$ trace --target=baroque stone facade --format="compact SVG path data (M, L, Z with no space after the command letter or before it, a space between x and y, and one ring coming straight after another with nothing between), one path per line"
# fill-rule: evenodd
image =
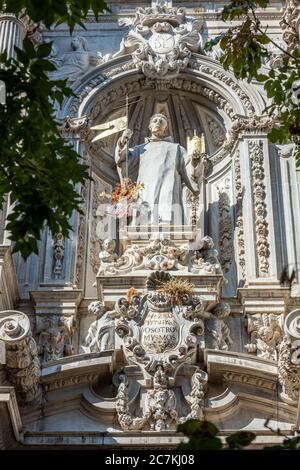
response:
M296 235L300 230L300 210L298 178L291 146L269 144L267 135L274 121L263 115L265 97L259 85L237 81L231 73L223 70L218 49L207 55L203 47L206 40L220 33L216 9L206 2L189 2L186 9L180 3L140 2L139 7L119 1L111 4L111 12L101 16L98 22L89 14L86 20L88 29L69 37L64 25L49 30L8 15L0 16L0 51L6 49L13 56L12 43L20 47L26 30L34 43L54 41L49 59L58 67L52 78L66 78L75 95L64 102L56 117L63 138L76 149L90 168L91 180L78 190L83 198L82 213L73 215L70 220L73 230L69 238L44 230L39 256L32 256L25 262L17 255L12 255L4 227L5 207L1 216L0 281L0 422L11 420L15 448L89 444L103 446L175 447L182 438L175 433L177 425L191 418L212 420L225 434L241 429L257 432L265 444L274 438L264 424L267 418L288 435L298 427L300 382L299 348L300 342L300 296L297 275L292 288L280 282L283 272L298 271L300 253ZM182 184L177 166L174 173L184 215L180 223L145 223L146 206L135 200L125 217L118 217L112 197L120 180L114 158L122 134L116 133L95 141L95 127L124 118L128 104L128 127L134 132L128 146L142 150L149 140L159 147L158 158L164 145L177 145L184 160L184 171L195 186L189 188ZM289 0L285 11L276 4L258 14L274 39L290 44L299 39L299 2ZM152 114L168 121L167 133L157 138L148 127ZM0 446L5 448L7 440L0 428ZM162 192L167 185L162 176L157 192ZM273 66L281 57L274 50ZM167 181L169 187L175 187L175 181Z

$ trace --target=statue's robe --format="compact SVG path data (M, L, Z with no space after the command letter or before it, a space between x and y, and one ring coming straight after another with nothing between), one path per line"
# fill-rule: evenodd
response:
M148 204L151 211L151 223L170 223L180 224L184 223L184 208L182 198L182 191L184 184L189 189L193 191L197 189L196 185L190 179L187 174L186 167L186 152L184 148L178 144L172 142L170 137L161 140L147 139L148 141L143 144L128 150L128 176L132 182L139 182L144 184L144 188L141 192L141 199ZM126 175L126 149L121 149L118 141L116 148L116 154L115 156L119 174L121 181Z

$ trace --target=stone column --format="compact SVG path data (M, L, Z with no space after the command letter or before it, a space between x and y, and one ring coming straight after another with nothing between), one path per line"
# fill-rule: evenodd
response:
M6 51L9 58L12 57L14 58L16 56L14 48L16 46L22 48L23 39L25 34L25 27L23 23L17 18L12 14L6 13L4 14L0 14L0 53Z
M9 383L14 386L17 393L23 402L30 402L40 398L41 391L39 382L40 372L40 364L37 352L36 344L32 336L29 318L22 312L10 310L0 312L0 341L4 342L5 350L5 371Z

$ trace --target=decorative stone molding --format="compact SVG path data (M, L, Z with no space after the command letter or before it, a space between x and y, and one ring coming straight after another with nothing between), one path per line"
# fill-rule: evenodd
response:
M247 330L250 335L251 343L245 345L245 349L250 353L255 353L259 357L272 360L277 361L278 357L278 346L283 339L282 322L282 315L270 314L265 313L263 314L258 314L248 315L247 320Z
M139 365L146 376L153 375L158 365L162 366L167 375L175 374L177 367L194 354L197 341L197 337L204 334L203 320L209 316L205 309L200 296L186 295L182 297L182 305L174 306L170 295L163 292L159 286L164 285L159 282L156 287L152 274L150 284L150 277L147 284L151 289L146 296L135 303L136 307L130 317L125 319L123 315L116 325L117 333L123 338L125 355L129 363ZM154 273L158 278L162 279L162 273Z
M32 336L29 319L24 313L12 310L0 312L0 340L4 342L6 354L6 362L5 367L8 380L11 384L15 386L17 392L22 400L29 402L39 398L40 394L39 378L40 376L40 366L36 344Z
M241 179L240 160L240 155L239 151L235 154L234 163L235 179L236 213L237 239L238 247L238 262L240 267L241 273L241 277L244 281L246 278L246 272L245 268L246 264L245 257L245 242L244 238L245 236L244 229L243 206L243 197L244 191L242 185Z
M214 77L219 81L225 84L231 88L238 96L245 107L249 114L249 115L253 115L254 111L254 108L248 96L247 95L233 78L228 74L222 70L217 69L207 64L204 64L200 58L195 59L190 61L190 67L201 72Z
M211 135L214 145L218 148L224 144L225 138L224 130L222 128L217 122L217 121L210 116L207 116L207 122Z
M94 177L93 191L92 196L92 206L91 210L92 218L90 240L89 260L94 273L99 272L101 262L102 264L103 272L105 272L104 264L109 266L109 258L111 262L115 261L114 250L107 259L107 263L104 257L100 257L100 254L104 252L103 246L105 237L104 232L105 227L108 222L108 216L106 212L107 205L107 198L102 194L108 194L112 188L107 184ZM111 243L115 243L112 239Z
M119 374L120 384L118 388L116 408L119 424L123 430L140 430L146 427L151 430L159 432L176 427L179 423L183 423L191 419L199 419L203 418L203 413L205 389L208 378L207 374L203 371L197 368L191 378L191 393L189 398L191 411L185 416L179 417L176 410L177 406L176 396L173 390L169 388L168 380L162 367L159 365L154 375L154 381L153 388L146 391L145 401L142 413L142 417L134 417L130 410L128 392L128 381L125 374Z
M300 309L295 309L286 316L284 323L284 331L285 335L279 347L278 374L279 381L282 387L283 398L287 398L294 401L298 401L300 394Z
M24 23L14 15L9 13L2 14L0 11L0 54L6 51L8 58L15 58L16 54L14 48L15 46L21 49L26 30Z
M299 342L294 346L292 340L287 336L285 336L279 347L278 374L279 383L281 384L283 397L291 400L297 402L299 398L300 388L300 364L299 357L300 353Z
M113 315L113 312L107 312L103 304L103 303L96 301L91 303L88 307L88 312L96 316L97 320L91 323L86 337L84 343L82 347L83 351L88 353L97 352L101 352L106 350L110 350L114 349L114 328L115 324Z
M230 130L230 136L233 140L239 138L240 136L266 134L271 131L274 124L274 118L267 116L258 116L254 115L248 118L243 117L239 117L234 121Z
M267 208L265 200L266 196L266 189L264 180L265 176L264 167L264 157L262 143L259 141L249 142L249 152L251 167L252 180L254 213L255 219L256 245L258 261L258 274L261 275L261 274L265 275L269 273L269 257L270 253L269 249L268 232L268 223L266 219L267 213Z
M11 253L11 247L7 245L1 245L0 248L0 310L9 310L14 309L19 299L19 290L18 283L16 275L15 267L13 261Z
M13 445L8 446L8 442L14 438L16 442L23 443L24 441L24 430L21 418L18 404L14 387L5 385L0 387L0 450L4 450L11 449ZM4 419L7 415L9 416L9 420ZM7 413L4 412L6 407ZM3 441L6 441L5 445Z
M219 258L222 269L225 275L230 269L230 267L234 261L235 250L234 249L234 236L232 219L231 212L232 201L231 200L231 182L229 177L227 177L217 186L218 198L219 228L219 238L218 242L219 246Z
M37 337L38 352L42 362L44 363L55 360L74 354L74 349L72 345L75 327L74 316L50 315L42 316L36 315L36 321L35 334Z
M76 137L76 135L80 135L83 140L89 133L89 126L88 128L89 119L86 115L79 118L67 116L67 117L58 121L58 127L63 137L67 139Z
M165 5L155 4L154 6L146 8L137 8L135 19L127 36L122 40L120 50L114 57L131 54L134 65L146 75L152 78L169 79L177 76L179 73L187 68L192 52L201 52L202 41L201 32L203 23L196 20L186 17L184 8L179 8L169 7Z
M87 184L81 185L81 189L80 194L83 202L81 207L82 211L79 215L78 229L77 236L76 264L75 273L75 284L77 288L81 288L83 283L84 267L85 256L86 240L87 213L88 201L87 195L88 193L87 188Z
M284 331L286 335L294 341L296 341L300 340L300 310L298 309L291 311L286 317L284 323Z
M197 368L193 375L191 379L191 386L190 405L191 409L190 413L186 416L179 419L179 423L185 422L191 419L203 420L204 418L203 412L205 391L207 385L208 379L208 374L198 368Z
M49 78L55 80L60 80L67 79L69 85L72 85L80 79L91 67L95 67L106 61L110 56L103 57L99 51L89 51L87 39L84 37L79 35L75 35L71 38L70 45L70 49L61 55L56 43L52 44L52 50L49 59L55 66L56 70L49 72Z

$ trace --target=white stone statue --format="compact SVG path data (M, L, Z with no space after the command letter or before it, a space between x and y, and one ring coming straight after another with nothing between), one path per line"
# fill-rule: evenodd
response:
M54 80L68 79L68 85L74 82L88 70L91 65L97 65L105 60L99 52L91 52L87 50L87 42L85 38L78 36L74 36L71 41L71 51L64 54L61 58L57 57L56 49L53 47L50 56L51 61L57 66L57 70L49 73L49 77Z
M184 185L195 195L199 194L198 183L188 175L186 166L187 162L186 151L179 143L173 143L171 138L166 135L168 125L168 121L166 116L162 114L156 114L151 117L149 127L152 136L148 137L145 143L128 149L128 142L133 132L129 129L124 131L116 146L115 157L119 175L121 182L127 173L131 181L144 183L144 187L141 191L141 197L144 202L148 204L151 212L151 220L152 224L166 223L175 223L181 225L184 221L184 209L182 197L182 190ZM128 168L126 168L126 154L128 150Z

